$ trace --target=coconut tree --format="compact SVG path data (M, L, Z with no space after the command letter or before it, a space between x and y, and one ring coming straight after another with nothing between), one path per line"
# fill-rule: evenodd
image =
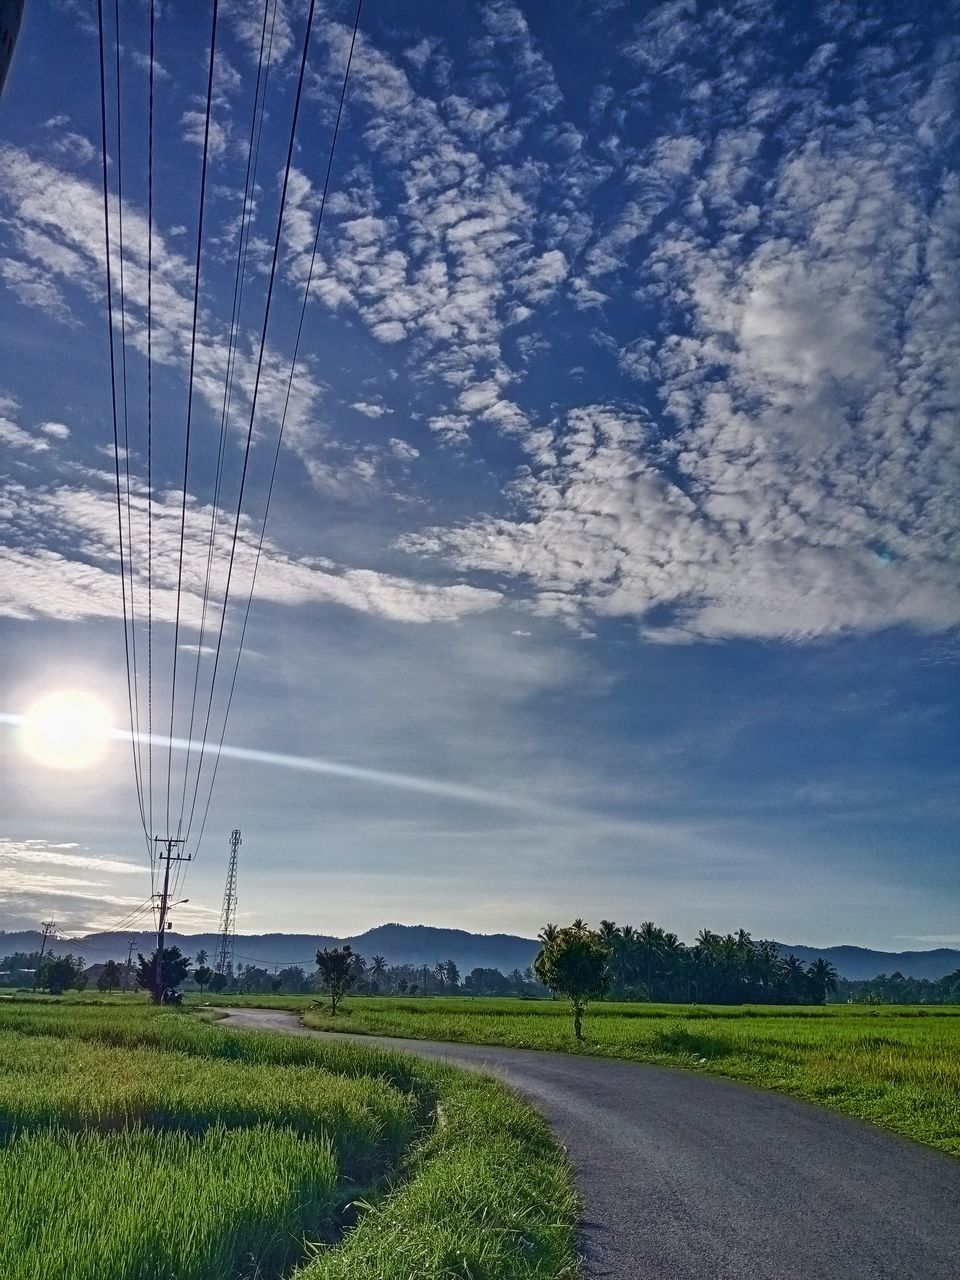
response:
M822 1004L826 1002L827 992L836 992L839 974L833 965L823 957L819 957L808 966L807 975L812 994L817 1003Z

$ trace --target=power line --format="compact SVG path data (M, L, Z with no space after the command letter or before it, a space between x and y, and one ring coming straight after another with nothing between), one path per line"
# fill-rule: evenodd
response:
M190 360L189 369L181 515L171 690L170 728L169 738L174 736L177 665L179 638L186 512L192 418L202 242L210 121L211 116L218 10L219 0L213 0L211 33L199 200ZM172 742L168 749L166 791L166 817L168 832L170 828L170 802L172 759Z
M272 0L264 0L264 5L257 73L248 143L243 202L240 219L226 371L221 412L216 473L212 503L199 636L198 640L180 813L181 822L185 809L204 640L209 603L213 563L219 525L219 507L237 353L239 343L240 321L256 183L268 79L272 56L277 0L273 0L269 37L267 42L267 20ZM203 760L202 745L197 767L197 780L194 790L194 805ZM202 742L206 742L209 720L208 712Z
M153 541L152 425L152 317L153 277L153 152L154 130L155 52L155 0L150 0L149 23L148 140L148 242L147 265L147 487L148 491L147 514L148 666L148 735L147 742L148 764L148 806L149 832L153 832L152 722L153 718L152 675L153 587L152 579ZM149 849L151 872L151 890L156 889L154 847L151 840Z
M230 552L207 708L196 787L187 830L191 830L203 760L203 746L205 746L221 653L240 524L242 505L246 481L265 350L267 332L277 266L290 170L292 166L293 153L315 5L315 0L310 0L304 35L297 87L291 123L285 167L259 344L259 349L249 415Z
M200 830L194 852L199 850L207 820L237 680L241 656L250 614L270 506L277 473L281 446L289 405L318 249L320 232L332 170L335 149L340 127L360 19L363 0L358 0L356 15L342 86L335 125L332 137L307 280L304 290L284 404L274 455L272 468L237 653L228 696L222 729L217 747ZM188 835L192 827L194 814L191 808ZM224 621L221 617L221 635Z
M137 636L134 585L133 526L131 507L129 425L125 309L124 248L123 215L123 168L120 33L120 15L119 0L114 0L116 108L117 186L119 269L121 378L123 409L124 466L127 531L130 619L130 644L132 671L134 729L139 737L140 719L139 715L140 705L137 654ZM142 745L137 740L135 770L138 778L137 785L142 810L143 780ZM149 849L149 841L145 829L144 834Z
M102 164L102 181L110 369L116 496L122 599L126 677L131 734L135 731L128 622L127 594L120 473L118 420L114 331L108 175L105 58L103 0L98 0L98 31ZM131 743L138 804L145 835L148 839L141 784L137 767L137 745Z

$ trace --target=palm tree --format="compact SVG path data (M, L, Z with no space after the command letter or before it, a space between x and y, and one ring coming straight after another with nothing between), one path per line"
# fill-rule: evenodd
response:
M387 973L387 968L385 959L382 955L377 955L372 958L369 970L369 975L372 981L377 984L378 991L379 989L380 980L386 977Z
M205 966L208 958L208 954L206 950L202 949L196 953L195 962L198 968Z
M555 940L559 932L558 926L553 923L548 923L538 932L538 939L546 945Z
M588 927L584 920L578 917L572 923L571 928L580 931L586 931Z
M437 978L439 987L442 989L446 980L446 967L445 963L441 961L436 964L434 970L434 974Z
M819 957L808 966L807 973L812 992L818 1003L822 1004L826 1002L827 991L836 992L839 975L837 971L831 963L823 957Z
M791 952L783 962L783 971L787 993L798 1003L805 989L807 975L802 962Z
M603 940L612 947L616 938L618 938L620 932L617 926L614 922L606 920L601 920L598 931Z

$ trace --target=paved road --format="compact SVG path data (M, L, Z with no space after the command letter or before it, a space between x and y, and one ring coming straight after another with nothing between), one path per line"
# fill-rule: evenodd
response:
M588 1276L606 1280L960 1280L960 1162L875 1128L785 1097L705 1075L618 1061L535 1051L362 1036L343 1037L491 1071L534 1102L546 1116L571 1159L584 1207L582 1243ZM262 1010L231 1011L229 1024L316 1035L299 1027L294 1015Z

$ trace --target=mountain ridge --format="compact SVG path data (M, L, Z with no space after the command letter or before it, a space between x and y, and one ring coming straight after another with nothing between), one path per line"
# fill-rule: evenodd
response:
M317 949L348 944L365 956L383 954L388 964L433 965L442 960L453 959L464 974L476 967L498 968L505 972L531 965L540 945L537 940L505 933L480 934L464 930L390 922L351 936L277 932L236 936L235 953L237 960L270 968L296 964L312 970ZM806 963L822 956L831 962L844 979L866 979L899 971L907 977L935 980L960 968L960 949L942 947L919 951L889 952L844 943L826 947L778 943L783 955L792 952ZM60 953L73 950L92 963L110 959L125 960L131 933L94 933L58 940L52 946ZM169 941L191 956L203 948L212 960L218 941L216 933L185 934L170 932ZM0 955L40 948L40 931L0 931ZM150 949L151 934L144 933L136 950Z

